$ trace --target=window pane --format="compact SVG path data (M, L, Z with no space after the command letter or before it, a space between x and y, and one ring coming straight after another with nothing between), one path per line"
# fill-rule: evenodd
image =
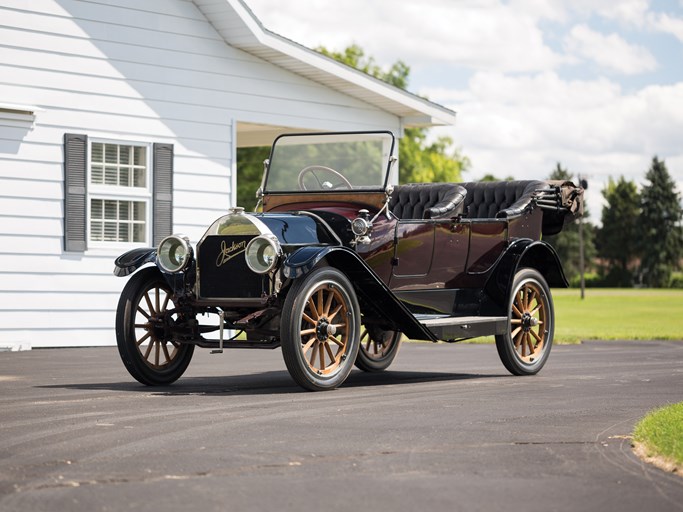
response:
M146 147L140 146L134 146L134 165L139 166L146 166Z
M104 170L103 166L99 165L95 165L93 164L91 168L91 183L96 184L104 184Z
M105 172L104 183L108 185L118 185L118 172L116 167L106 167Z
M103 217L102 213L103 201L98 199L94 199L92 200L91 201L91 218L94 219L102 219Z
M133 219L137 221L144 221L146 214L146 204L143 202L133 202Z
M118 241L122 242L126 242L131 241L130 238L130 229L131 225L127 223L121 223L123 224L119 224L119 232L118 237L119 235Z
M119 178L119 186L130 186L130 172L131 172L130 168L122 167L121 169L120 167Z
M133 242L138 242L143 243L146 241L145 238L145 224L134 224L133 227Z
M134 172L134 181L133 185L134 187L138 187L145 188L146 186L146 169L135 169Z
M118 164L118 146L114 144L105 144L105 163Z
M110 200L104 200L104 219L117 219L117 213L118 201Z
M91 221L91 241L103 241L103 232L102 234L103 227L103 223L100 221Z
M132 146L120 146L120 155L119 153L120 160L120 164L125 165L129 165L131 162L131 157L130 157L132 149Z
M147 222L145 216L147 203L139 201L91 199L91 215L90 224L92 241L121 242L131 242L146 243Z
M91 161L100 163L103 162L103 144L101 143L93 143L92 146Z
M108 241L115 242L117 241L117 222L104 222L104 241Z
M122 220L130 220L130 216L131 204L130 202L122 201L119 204L119 219Z
M91 184L121 187L127 187L148 188L147 174L146 146L121 145L102 143L92 143L92 147L90 164L91 168Z

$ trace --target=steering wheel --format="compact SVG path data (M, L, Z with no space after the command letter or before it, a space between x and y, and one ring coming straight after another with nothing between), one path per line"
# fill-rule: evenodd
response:
M299 172L297 180L300 190L308 190L305 185L304 179L307 174L311 174L315 179L321 190L326 189L335 189L343 186L349 189L353 188L352 184L348 181L349 180L337 171L328 167L320 165L311 165L304 168ZM315 171L322 171L330 173L339 178L343 182L333 185L326 181L321 181L317 176Z

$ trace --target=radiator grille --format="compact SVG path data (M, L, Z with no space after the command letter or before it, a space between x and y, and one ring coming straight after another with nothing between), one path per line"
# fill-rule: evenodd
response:
M200 299L258 299L265 289L264 276L254 273L248 268L244 256L245 247L254 236L207 236L198 247L198 259L199 285L198 294Z

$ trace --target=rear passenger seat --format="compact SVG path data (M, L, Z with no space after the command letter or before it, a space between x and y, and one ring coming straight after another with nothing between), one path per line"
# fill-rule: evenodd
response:
M475 182L459 183L427 183L400 185L395 187L389 203L389 209L400 219L430 219L454 217L460 215L464 218L506 218L521 214L532 200L536 191L548 187L544 181L525 181Z
M470 182L458 184L465 188L467 192L464 203L463 218L504 218L514 216L522 213L532 200L534 192L539 189L548 188L547 184L542 181L535 180L531 181Z

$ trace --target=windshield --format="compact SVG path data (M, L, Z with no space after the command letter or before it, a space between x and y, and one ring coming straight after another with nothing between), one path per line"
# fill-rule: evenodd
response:
M394 149L394 136L388 132L284 135L277 138L272 148L264 192L334 191L353 190L383 190L386 186L391 156Z

